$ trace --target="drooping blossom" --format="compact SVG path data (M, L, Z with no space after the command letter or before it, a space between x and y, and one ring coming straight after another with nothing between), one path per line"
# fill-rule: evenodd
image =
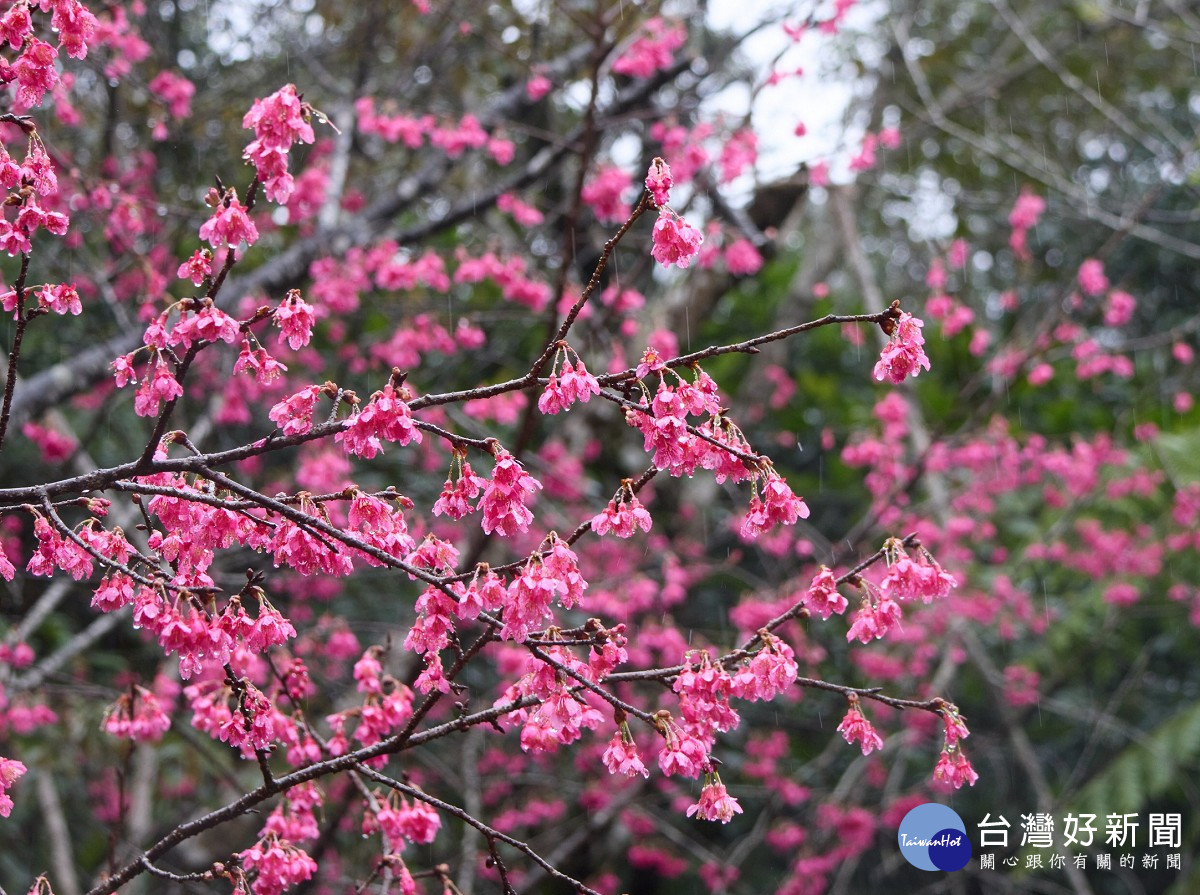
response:
M662 209L652 231L653 248L651 253L655 260L667 268L673 264L685 270L690 264L692 259L698 255L703 241L703 234L672 211L666 209Z
M229 247L236 250L241 244L252 246L258 239L259 235L255 225L248 215L248 209L239 202L235 192L230 190L225 198L216 202L212 216L200 227L199 236L202 240L209 242L213 248Z
M213 257L212 252L207 249L197 249L189 259L181 264L177 271L177 276L181 279L190 279L195 286L200 286L204 279L212 275L212 263Z
M627 727L624 725L616 732L602 756L603 763L610 774L631 777L641 776L645 778L649 776L649 772L642 761L636 746L628 732Z
M206 299L197 311L185 313L170 331L166 338L167 344L172 347L186 349L197 343L222 341L228 344L233 344L241 337L240 326L236 320L212 304L210 299Z
M948 705L941 711L944 729L944 737L946 748L952 748L957 747L961 740L967 738L970 734L964 720L955 707Z
M858 741L864 756L868 755L873 751L883 748L883 740L874 729L872 724L862 713L857 697L851 697L850 708L836 730L842 735L846 742L852 744Z
M397 443L404 446L410 443L421 443L422 435L411 416L407 402L409 395L407 388L402 387L399 393L390 382L382 390L375 392L366 406L345 421L343 430L335 434L335 440L341 442L348 453L370 459L380 452L384 441Z
M974 770L966 756L958 748L951 751L943 750L934 771L934 781L946 788L960 789L964 783L974 787L978 779L978 773Z
M173 400L183 395L183 388L176 379L170 366L160 357L155 366L153 375L147 375L135 395L134 404L135 413L142 417L154 416L158 413L161 402Z
M605 510L593 517L591 521L592 530L598 535L602 536L610 532L621 538L631 538L638 528L648 533L652 526L652 519L649 513L632 492L623 492L609 502Z
M600 395L600 388L597 378L586 369L583 361L563 342L560 351L565 354L560 371L556 374L553 366L546 388L539 398L538 407L543 414L552 415L567 410L576 402L587 403L593 395ZM573 354L575 358L574 364L569 357Z
M14 804L7 792L18 779L26 773L27 769L23 763L17 760L0 757L0 817L9 817Z
M658 760L660 770L667 776L679 775L690 778L697 778L709 767L708 752L702 740L674 728L668 732L666 743L659 753Z
M902 615L899 605L887 597L883 597L876 604L867 599L856 615L847 635L847 640L852 641L856 639L865 644L872 640L882 638L891 630L899 625Z
M282 204L287 203L294 189L294 179L288 171L288 153L294 142L312 144L315 138L310 122L313 109L301 100L294 85L289 84L264 99L257 99L243 118L243 128L254 128L255 138L245 149L243 157L254 166L267 198Z
M31 38L25 43L23 52L12 65L10 74L15 76L18 86L16 95L15 110L21 112L38 105L46 93L54 88L59 79L55 64L59 52L51 45L36 38Z
M874 369L874 378L880 381L886 380L894 384L900 384L908 375L918 376L921 369L930 370L929 360L923 349L924 339L921 333L923 321L904 311L897 321L891 338L881 352L881 356Z
M809 510L803 499L794 494L787 482L772 469L767 475L759 493L753 495L746 515L743 519L738 532L746 539L754 539L765 530L780 525L794 525L800 518L808 518Z
M432 512L436 515L445 515L452 519L458 520L478 509L471 503L480 495L488 480L476 474L463 455L456 451L452 465L451 475L447 477L439 498L432 507ZM457 469L457 477L452 475Z
M690 806L687 811L688 818L696 814L700 819L729 823L735 815L743 813L743 809L733 797L729 795L725 786L717 776L702 789L697 805Z
M645 181L646 188L652 195L655 205L660 208L666 207L670 201L670 190L673 185L673 181L670 166L660 157L655 157L650 165Z
M286 339L292 350L297 350L309 343L315 320L313 308L301 298L299 290L293 288L272 314L275 324L281 329L281 336Z
M789 689L796 682L798 671L794 651L787 643L764 628L759 630L758 637L764 646L731 677L731 691L734 696L753 701L768 701L774 699L776 695Z
M317 862L303 850L273 833L267 834L250 848L241 852L239 856L244 868L257 872L252 887L253 895L279 895L286 890L311 878L317 870Z
M900 601L918 599L925 603L948 596L951 590L957 586L957 580L942 568L924 548L918 548L917 559L913 560L904 550L902 545L895 539L890 539L887 546L889 560L887 573L880 584L880 590L884 594Z
M233 368L233 373L248 372L253 374L257 382L261 385L268 385L281 377L283 373L287 371L287 367L272 356L262 347L252 350L249 341L243 339L240 354ZM122 370L117 369L117 361L114 361L114 369L117 370L118 385L121 385ZM119 361L128 359L117 358ZM131 370L127 361L126 366Z
M832 571L827 567L822 565L818 573L813 579L808 589L803 596L805 604L811 613L818 615L823 619L827 619L833 614L842 614L848 606L846 599L839 593L837 580Z
M103 728L110 735L139 742L159 741L170 726L170 718L162 708L156 695L152 692L140 686L136 686L129 692L122 695L106 712Z
M497 447L492 478L486 486L478 508L483 512L482 525L484 532L490 534L495 532L506 538L527 530L534 516L525 504L542 487L507 450Z
M268 417L280 427L284 435L299 435L307 433L312 427L312 414L325 387L318 385L311 385L275 404L269 412Z

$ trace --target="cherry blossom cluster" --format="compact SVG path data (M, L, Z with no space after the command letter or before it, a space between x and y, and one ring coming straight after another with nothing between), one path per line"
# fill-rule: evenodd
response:
M254 130L255 138L245 149L243 157L254 166L267 198L285 205L294 191L294 179L288 170L290 148L296 143L312 144L315 138L310 122L314 112L311 106L303 102L294 85L288 84L266 98L256 100L243 119L242 127Z
M888 381L894 384L902 383L908 376L918 377L921 369L930 370L930 364L924 350L924 339L921 333L923 322L908 312L902 312L894 324L888 343L886 344L874 369L874 378L880 381Z
M688 268L692 260L699 254L704 238L702 233L673 211L664 207L654 225L652 233L653 242L652 257L666 268L673 264L682 269Z
M230 187L223 192L211 187L206 197L206 204L213 209L213 214L200 226L199 237L216 249L228 246L232 250L238 251L242 245L251 246L259 239L258 229L249 215L249 208L240 202L236 189ZM189 275L194 276L194 272L189 269Z
M538 401L538 408L543 414L552 415L568 410L576 402L587 403L593 395L600 395L600 387L596 378L590 373L577 353L564 342L558 346L550 368L549 381Z
M1028 247L1027 232L1034 228L1046 208L1046 201L1026 186L1022 191L1009 215L1008 222L1012 229L1009 241L1010 247L1017 258L1023 261L1031 260L1032 256Z
M439 125L433 115L411 115L398 112L378 111L374 98L368 96L357 99L354 107L358 116L357 126L360 132L377 136L389 143L401 143L410 149L420 149L427 139L432 146L441 150L448 158L456 159L469 149L484 149L497 164L506 165L512 161L515 151L513 143L500 132L489 134L475 115L467 114L458 120Z
M646 21L641 27L636 38L614 62L612 68L615 73L640 78L650 77L656 72L670 67L673 62L674 54L686 41L686 30L680 25L669 23L658 16Z
M611 533L620 538L632 538L638 528L648 533L652 527L652 519L649 512L638 499L632 488L632 480L625 479L617 493L602 512L593 517L590 524L592 531L601 536Z
M859 743L864 756L883 748L883 741L870 722L862 712L859 698L854 693L849 696L850 707L837 730L849 744Z
M944 747L934 772L934 780L948 788L959 789L965 784L974 786L978 779L978 775L961 749L961 740L969 736L969 732L956 707L947 703L942 712L944 727Z
M645 450L653 453L653 464L675 476L691 476L698 467L711 470L718 482L751 480L753 497L739 530L744 539L753 540L765 531L779 525L792 525L809 515L808 507L776 472L768 459L754 453L741 431L726 415L720 404L717 384L702 370L695 367L695 381L689 382L664 364L657 350L651 347L645 351L635 373L640 378L647 377L653 372L658 374L659 386L652 399L647 391L641 404L626 411L626 422L643 433ZM699 426L688 425L687 417L705 415L709 417ZM674 385L669 382L667 372L674 378Z
M407 387L402 385L398 389L390 381L382 390L375 392L365 406L344 421L343 428L335 437L350 454L370 459L381 453L384 441L404 445L421 442L422 436L412 417L407 402L413 397ZM311 387L289 398L289 402L295 401L295 407L288 406L280 411L280 418L285 419L284 434L301 434L311 429L311 418L313 407L322 390L318 385Z
M17 760L0 757L0 817L9 817L14 805L12 798L8 795L8 791L18 779L26 773L27 769L25 765Z
M113 736L140 742L151 742L160 740L170 727L170 718L155 693L139 685L134 685L128 693L122 695L107 711L103 724L104 731Z
M10 193L4 204L4 215L0 217L0 248L10 256L27 255L32 251L32 238L40 228L55 236L65 236L70 224L69 216L61 211L48 209L39 200L53 199L59 188L54 166L40 137L35 131L30 133L27 150L21 163L13 159L4 145L0 143L0 185ZM71 312L77 314L78 298L64 299L57 294L62 290L74 291L74 287L47 285L39 293L39 305L60 314ZM17 300L16 292L9 289L0 299L5 311L15 311ZM11 220L7 217L9 208L16 209Z
M689 807L686 812L688 817L695 815L705 820L729 823L735 815L743 813L743 809L734 797L729 795L725 786L721 781L719 773L714 772L707 776L705 785L702 789L697 803Z

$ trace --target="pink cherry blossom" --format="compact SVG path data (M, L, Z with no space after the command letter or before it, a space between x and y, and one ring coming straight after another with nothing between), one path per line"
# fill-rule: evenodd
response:
M1137 305L1135 297L1126 292L1118 290L1112 290L1108 296L1104 311L1104 322L1106 326L1119 327L1128 323L1132 318Z
M14 4L0 18L0 42L7 42L11 49L20 49L24 43L26 38L34 30L28 6L24 4Z
M343 430L335 435L335 440L343 443L345 450L349 453L369 459L381 452L384 441L397 443L404 446L410 443L421 444L422 434L413 421L407 403L408 391L404 387L398 393L390 382L383 389L375 393L367 405L345 421Z
M894 384L900 384L908 375L918 376L921 369L930 370L929 360L924 351L924 339L921 333L923 321L904 311L896 322L894 333L882 352L881 356L874 369L874 378L880 381L886 380Z
M922 548L918 550L916 562L912 559L893 540L891 548L892 554L887 573L880 585L881 592L898 600L920 599L925 603L948 596L951 589L957 586L957 580L948 573Z
M673 181L669 165L660 157L655 157L650 166L645 181L646 189L650 192L656 206L662 208L670 204L670 190L673 185Z
M624 730L618 730L614 735L603 755L602 762L610 774L631 777L641 776L645 778L649 776L649 772L641 760L636 746L631 737L627 738Z
M23 111L40 104L45 93L53 88L59 80L55 64L59 52L49 44L36 38L31 38L25 43L23 52L12 65L12 72L15 76L18 86L16 97L17 111Z
M844 718L837 728L847 743L859 743L864 756L869 755L872 751L883 748L883 741L869 721L862 713L856 698L852 698L851 705Z
M159 411L161 402L173 400L183 395L183 388L176 379L170 366L160 357L154 368L153 375L147 375L135 395L134 405L135 413L140 416L155 416Z
M954 707L949 706L941 712L944 728L944 741L947 748L953 748L970 735L963 718Z
M620 538L631 538L639 527L642 531L649 532L652 526L652 519L649 513L632 492L618 502L617 499L610 500L605 510L592 518L591 522L592 530L598 535L604 535L610 532Z
M669 68L673 61L673 54L686 42L686 31L682 26L669 24L657 16L646 21L636 39L613 63L612 69L615 73L645 79L657 71Z
M294 189L294 181L288 170L288 153L294 142L312 144L315 138L309 119L312 113L311 107L301 101L294 85L289 84L264 99L257 100L243 118L243 127L255 129L255 138L245 149L243 157L254 166L267 198L282 204L287 203Z
M181 279L189 279L198 287L204 280L212 274L212 253L206 249L197 249L190 258L179 266L177 276Z
M622 195L632 186L632 178L625 170L613 165L606 165L599 168L594 176L586 182L580 195L582 200L592 208L597 220L603 223L619 223L629 216L629 206L622 201Z
M530 100L535 102L545 96L552 88L552 82L544 74L536 73L529 80L526 84L526 93Z
M836 578L831 570L827 567L822 565L819 572L813 579L808 589L803 595L803 599L810 612L819 616L823 619L827 619L833 614L842 614L847 607L847 601L839 592Z
M666 268L675 263L679 268L686 269L699 252L703 237L700 231L670 210L662 209L652 231L653 246L651 255Z
M658 760L660 770L667 776L679 775L695 779L709 767L708 752L703 742L699 739L676 729L669 733L666 744L659 753Z
M732 243L724 252L726 266L730 273L736 276L750 276L758 272L763 264L763 257L748 239L742 238Z
M50 285L46 284L38 292L38 305L60 315L70 314L76 316L82 313L82 305L78 293L73 285L63 284Z
M103 730L113 736L125 738L138 742L159 741L170 726L170 717L162 708L157 696L152 692L137 685L128 693L123 694L108 710L103 725Z
M454 520L458 520L478 509L471 504L482 492L487 483L486 479L477 475L461 455L455 454L456 462L459 468L457 478L447 478L439 498L432 507L432 512L436 515L445 515Z
M1086 259L1080 266L1078 273L1078 280L1081 288L1086 295L1093 296L1101 294L1108 288L1109 282L1105 275L1103 263L1096 259Z
M243 243L251 247L259 238L257 228L248 216L248 211L232 193L226 200L217 204L212 215L200 228L198 237L208 242L215 248L227 246L235 249Z
M7 792L18 779L26 773L27 769L23 763L17 760L0 757L0 817L9 817L14 804Z
M900 623L902 617L900 606L885 596L876 603L865 602L857 614L847 634L847 640L852 641L856 639L865 644L883 637Z
M292 289L273 313L274 322L280 328L282 337L286 338L292 350L297 350L309 343L315 320L313 308L301 298L299 290Z
M170 116L176 119L186 119L190 113L192 99L196 89L194 83L185 77L171 70L162 70L147 85L149 90L166 103Z
M947 789L960 789L964 783L973 787L978 779L978 775L974 770L966 756L960 750L955 749L952 754L944 749L934 770L934 781Z
M284 839L280 839L275 833L269 833L252 847L241 852L239 856L244 867L257 872L253 886L253 895L279 895L286 890L311 878L317 872L317 863L306 852Z
M743 538L751 539L756 538L764 531L779 525L794 525L800 518L808 518L809 510L803 499L796 496L784 479L772 470L767 475L761 487L761 498L757 493L751 500L748 514L744 517L739 530Z
M687 817L696 815L705 820L716 821L723 823L729 823L736 814L743 813L743 809L733 797L729 795L724 784L717 779L705 786L702 790L698 802L687 810Z
M248 372L253 374L260 385L268 385L281 377L283 373L287 371L287 367L270 355L262 348L251 350L249 340L243 340L240 354L233 368L233 373ZM118 371L118 385L122 384L119 379L121 375ZM114 370L118 363L114 360Z
M323 391L323 386L311 385L275 404L271 409L268 415L271 420L279 425L284 435L299 435L307 433L312 427L312 415Z
M483 511L482 525L484 532L490 534L495 532L506 538L527 530L534 516L525 503L542 487L509 452L502 448L497 448L492 478L486 486L478 507Z

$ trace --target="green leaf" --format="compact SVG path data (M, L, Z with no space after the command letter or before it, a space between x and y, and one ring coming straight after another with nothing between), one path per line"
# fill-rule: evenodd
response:
M1101 806L1106 813L1137 813L1148 801L1162 795L1182 776L1184 767L1200 756L1200 701L1189 705L1161 724L1142 739L1120 752L1107 767L1091 779L1071 801L1077 810L1092 812Z

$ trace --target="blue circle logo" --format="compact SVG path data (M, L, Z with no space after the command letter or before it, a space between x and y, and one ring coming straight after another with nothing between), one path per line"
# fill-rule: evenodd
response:
M898 841L902 855L913 866L929 871L954 871L962 869L972 858L972 846L967 836L965 824L953 809L937 803L925 803L914 808L906 814L899 828Z

